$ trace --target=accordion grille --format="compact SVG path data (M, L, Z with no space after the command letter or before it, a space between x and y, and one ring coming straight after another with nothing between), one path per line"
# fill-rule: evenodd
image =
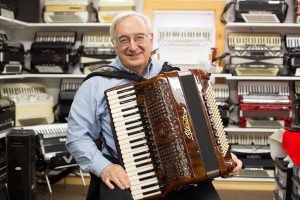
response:
M190 169L189 162L187 156L185 152L184 142L179 125L180 123L177 117L176 107L173 102L172 97L168 83L162 80L147 87L146 98L147 105L150 122L152 125L154 136L157 142L157 146L160 156L161 162L167 177L171 178L175 176L179 179L185 176L191 176L192 169ZM181 161L179 162L174 162L174 159ZM166 137L162 137L163 134Z

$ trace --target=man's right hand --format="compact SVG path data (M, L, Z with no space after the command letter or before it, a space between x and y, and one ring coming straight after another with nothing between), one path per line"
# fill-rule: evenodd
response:
M115 164L111 164L104 168L104 169L100 175L100 176L102 180L110 189L114 189L114 184L118 186L121 190L128 189L130 186L130 182L127 174L123 168L119 165Z

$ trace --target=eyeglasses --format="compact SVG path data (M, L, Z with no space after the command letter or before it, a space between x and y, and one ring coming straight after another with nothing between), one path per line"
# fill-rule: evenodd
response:
M136 44L144 44L146 42L147 38L150 35L148 34L141 33L137 34L132 37L126 36L122 36L114 38L112 39L116 41L117 45L118 45L122 47L129 46L131 42L131 39L133 39Z

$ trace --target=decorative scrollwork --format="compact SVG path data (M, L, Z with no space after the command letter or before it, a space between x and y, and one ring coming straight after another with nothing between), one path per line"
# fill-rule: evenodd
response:
M183 121L183 131L187 137L188 138L194 141L193 134L191 130L188 118L188 114L186 109L184 107L183 109L183 117L182 115Z

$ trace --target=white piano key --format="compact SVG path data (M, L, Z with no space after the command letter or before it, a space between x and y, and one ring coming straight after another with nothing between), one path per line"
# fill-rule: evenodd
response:
M136 106L137 106L137 102L135 101L132 101L128 102L119 106L115 107L110 107L111 111L110 109L111 113L123 112L121 111L124 109L130 108Z
M134 181L143 179L147 180L147 177L152 177L150 178L149 179L153 178L154 175L155 177L155 172L153 171L151 172L150 172L143 174L139 175L137 174L133 176L128 176L131 181Z
M107 99L110 101L114 99L122 99L123 96L128 95L134 94L134 90L129 90L122 93L116 94L111 94L107 95Z
M125 160L123 160L123 161L124 164L128 164L133 162L137 162L135 160L139 159L144 158L145 160L150 158L150 153L144 153L146 154L139 155L134 157L128 158Z
M145 134L136 134L138 135L134 135L130 137L119 141L119 145L121 146L126 145L131 145L133 146L137 144L142 141L144 142L148 142L147 141L145 137Z
M139 141L132 144L128 143L130 144L125 144L121 146L120 147L121 150L131 149L133 152L134 150L133 146L134 147L139 145L143 146L141 145L146 145L147 141L145 140L141 140L143 141Z
M145 133L144 132L140 132L142 133L138 133L133 135L127 136L129 135L122 135L117 137L118 141L119 141L119 145L125 144L126 143L130 143L130 141L136 139L146 137Z
M137 117L141 118L140 114L138 113L136 113L136 114L125 117L120 116L122 117L112 118L113 119L113 123L115 124L119 122L125 121L126 122L132 120L132 119Z
M107 96L119 94L125 91L130 90L134 90L134 86L132 85L125 87L115 90L110 91L106 93Z
M147 197L161 194L161 192L159 191L149 194L145 195L140 194L138 195L133 195L133 199L135 200L139 200Z
M142 127L143 125L141 121L137 121L137 122L131 124L119 126L115 126L115 130L116 132L124 130L129 130L133 128L133 127L137 128L138 127Z
M135 162L132 162L124 163L125 168L128 168L132 166L135 166L149 162L153 161L152 160L151 158L149 158Z
M122 154L122 156L123 160L127 159L129 156L129 158L134 156L135 155L140 153L149 151L149 147L146 145L141 147L140 147L134 150L134 151L135 152L131 151L125 153L121 152Z
M154 169L154 167L152 163L150 163L145 165L141 167L139 167L133 166L125 168L126 172L129 173L135 171L139 172L137 171L143 171L143 169L150 167L153 169Z
M132 187L133 186L138 185L143 186L152 184L156 184L158 183L158 179L155 177L154 176L153 178L146 180L141 181L137 180L130 181Z
M144 132L144 128L142 127L138 127L133 129L127 130L123 130L116 132L117 136L118 137L125 134L128 135L129 135L134 132Z
M121 112L112 114L113 119L114 118L123 117L125 118L125 115L130 115L136 113L138 113L139 109L137 108L133 108L135 109L128 110Z
M153 165L147 165L146 167L140 168L136 170L132 171L130 171L130 172L125 169L126 172L128 176L129 177L138 175L139 173L143 173L147 171L154 170Z
M155 190L158 190L159 189L159 185L157 185L152 187L146 188L145 188L138 190L131 190L131 194L134 195L136 195L143 194L143 193Z
M134 150L130 148L126 148L122 149L121 150L122 155L125 155L129 153L133 153L140 150L140 149L144 149L146 147L150 148L147 146L147 144L144 145L142 145L139 147L134 149Z
M130 175L132 177L138 176L144 174L144 173L148 173L150 170L154 170L153 164L151 163L147 163L149 164L146 164L141 167L136 167L136 165L132 165L127 167L125 167L126 171L128 173L128 177Z
M122 101L123 102L130 100L135 100L136 99L136 95L131 95L133 96L129 96L121 99L122 100L116 99L108 101L110 106L110 107L118 105L122 105Z
M130 120L122 121L115 123L114 124L115 128L116 127L126 126L126 125L131 123L132 122L136 120L140 120L141 119L140 115L138 115L136 116L131 118Z

